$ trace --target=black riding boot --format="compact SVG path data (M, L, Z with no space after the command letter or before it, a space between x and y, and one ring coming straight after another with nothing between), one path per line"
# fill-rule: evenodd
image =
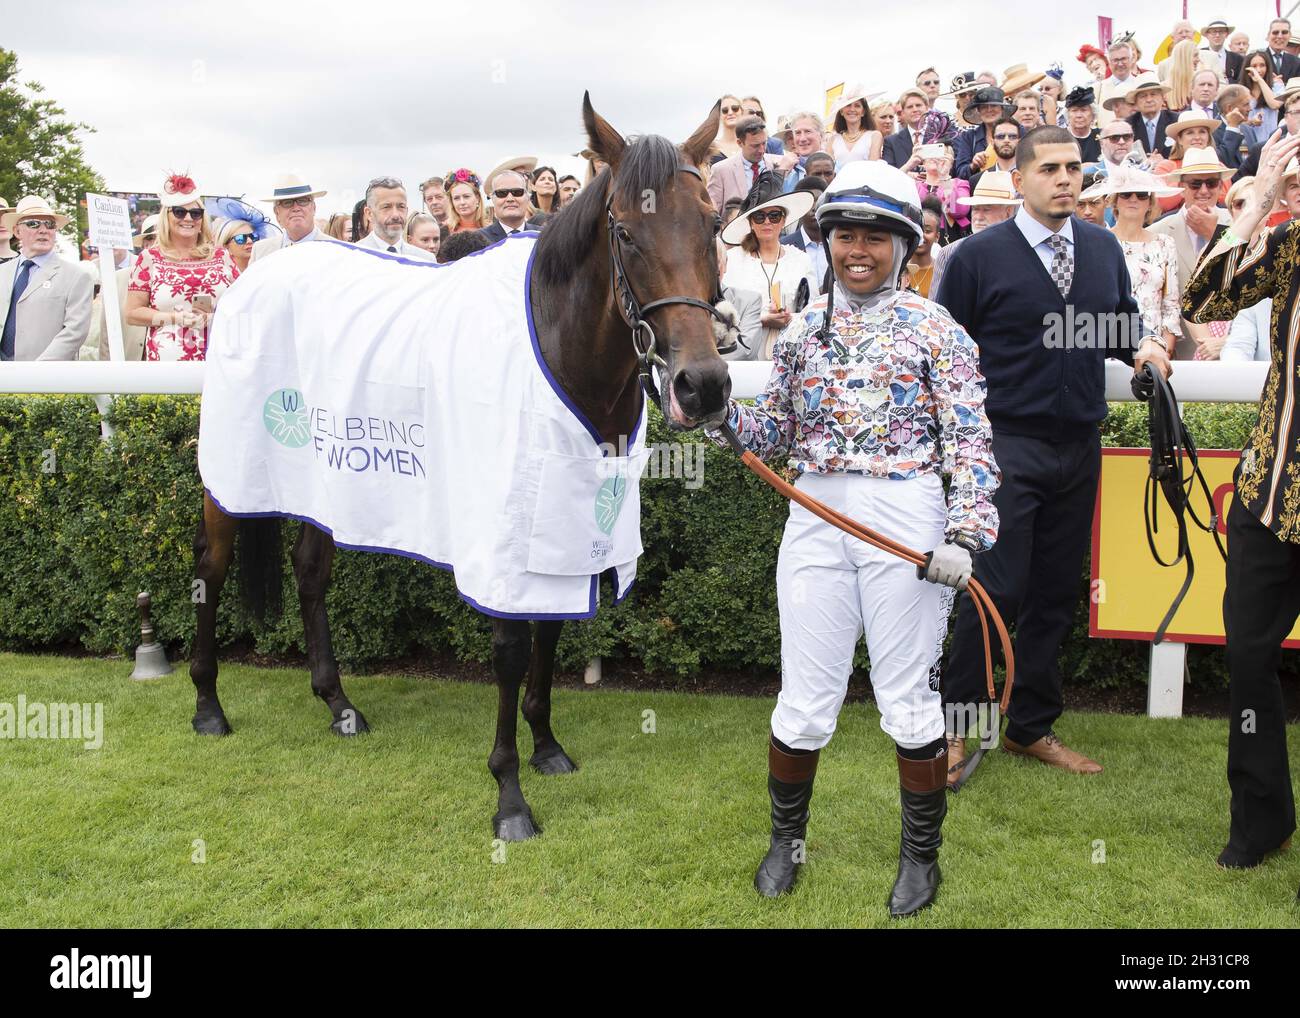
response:
M898 874L888 904L891 917L900 918L914 914L932 903L942 877L938 865L938 851L942 842L941 828L946 812L947 747L945 743L939 755L931 759L915 760L898 755L902 824Z
M769 850L759 866L754 879L755 888L765 896L774 897L792 890L806 852L805 841L810 802L820 750L793 754L772 736L769 747L769 791L771 799L772 832Z

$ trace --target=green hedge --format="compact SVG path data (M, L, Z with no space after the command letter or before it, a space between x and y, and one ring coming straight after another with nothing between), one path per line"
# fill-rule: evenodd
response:
M187 654L194 630L192 545L202 498L196 463L198 400L191 397L126 397L115 399L111 420L117 434L101 442L99 416L91 398L0 397L0 647L17 650L76 645L93 652L126 652L139 640L134 595L143 588L154 592L154 624L175 653ZM566 626L560 649L561 668L576 669L592 655L639 661L647 671L688 676L707 670L775 673L779 668L779 632L775 602L775 561L786 513L782 500L755 478L730 453L708 447L702 487L692 490L680 480L645 478L642 489L644 555L632 596L614 608L607 589L596 620ZM339 552L328 601L336 654L345 666L360 671L406 655L451 653L465 660L488 661L491 633L486 619L457 599L450 574L396 556ZM1090 641L1082 580L1079 611L1062 666L1072 681L1104 686L1146 681L1147 649L1136 641ZM288 555L297 526L286 524L285 613L259 628L237 605L233 576L218 619L221 642L244 641L269 656L303 653L303 638ZM1186 417L1202 447L1240 448L1254 421L1254 406L1192 405ZM1116 405L1106 425L1106 444L1145 445L1145 408L1132 404ZM1194 648L1195 680L1222 683L1221 652ZM674 442L657 414L651 413L650 442Z

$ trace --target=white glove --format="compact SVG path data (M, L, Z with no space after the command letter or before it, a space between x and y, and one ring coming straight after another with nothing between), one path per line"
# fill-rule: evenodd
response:
M924 579L934 583L946 585L961 590L965 590L972 573L973 562L970 551L954 543L944 543L931 552L928 566L924 570Z

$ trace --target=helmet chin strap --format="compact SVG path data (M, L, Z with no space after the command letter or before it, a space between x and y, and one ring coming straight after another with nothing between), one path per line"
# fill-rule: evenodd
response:
M843 288L843 294L851 309L857 311L870 308L896 291L906 260L910 253L907 242L900 235L892 234L891 238L893 245L893 257L891 271L884 284L867 294L860 296L850 294L847 288ZM817 337L820 342L824 342L829 330L832 316L836 288L844 286L836 277L830 252L829 231L824 231L822 244L826 255L830 285L827 291L827 305Z

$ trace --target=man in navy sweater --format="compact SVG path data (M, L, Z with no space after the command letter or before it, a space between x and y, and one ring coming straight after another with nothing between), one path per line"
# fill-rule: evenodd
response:
M1056 658L1072 623L1089 536L1100 467L1099 425L1106 415L1104 360L1114 356L1139 369L1148 362L1168 377L1169 363L1162 344L1143 328L1121 247L1108 231L1073 217L1082 183L1081 155L1076 141L1066 129L1047 125L1027 133L1018 144L1013 182L1025 199L1015 217L966 239L948 263L936 298L976 341L987 386L986 411L992 425L994 454L1004 476L994 499L1002 522L996 545L976 558L974 572L1008 623L1016 623L1016 672L1003 748L1077 774L1099 773L1102 766L1062 744L1051 729L1062 711L1061 677ZM956 730L949 733L950 786L963 770L966 734L985 693L982 630L966 594L956 622L949 666L943 674L945 715Z

